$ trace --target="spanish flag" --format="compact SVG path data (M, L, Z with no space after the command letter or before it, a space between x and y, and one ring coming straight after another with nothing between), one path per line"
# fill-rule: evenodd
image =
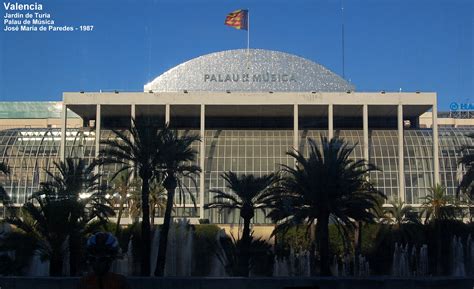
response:
M248 10L239 9L228 14L225 20L225 25L233 27L240 30L248 30Z

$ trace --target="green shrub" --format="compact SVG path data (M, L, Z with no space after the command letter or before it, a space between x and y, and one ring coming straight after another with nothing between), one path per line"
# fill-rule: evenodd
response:
M251 274L254 276L273 276L274 254L271 245L266 241L262 239L258 238L259 239L253 239L251 243L250 252L250 262Z
M347 251L353 252L352 251L352 246L351 246L353 235L349 234L349 240L345 240L344 236L341 233L335 224L330 224L328 230L329 228L329 247L332 255L342 256L347 253Z
M303 251L309 251L311 247L310 230L305 226L296 226L291 228L285 232L280 232L275 235L275 254L279 257L288 257L292 248L296 253Z
M211 270L211 265L213 257L216 255L217 242L216 238L217 232L221 230L217 225L205 224L202 224L194 226L195 230L194 231L195 235L194 244L194 266L193 275L198 276L208 276Z
M0 241L0 275L23 275L29 264L37 246L37 241L30 235L16 229L12 229L12 231L3 235Z

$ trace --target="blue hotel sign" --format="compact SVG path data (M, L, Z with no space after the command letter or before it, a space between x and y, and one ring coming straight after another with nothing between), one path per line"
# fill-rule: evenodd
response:
M473 111L474 109L474 103L462 103L452 102L450 105L450 110L453 111L459 111L457 110L464 111Z

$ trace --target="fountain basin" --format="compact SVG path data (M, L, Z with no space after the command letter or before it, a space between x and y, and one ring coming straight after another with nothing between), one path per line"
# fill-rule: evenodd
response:
M233 278L207 277L203 278L191 277L184 278L176 277L155 278L151 277L132 277L128 278L131 287L135 289L146 289L150 288L171 289L179 288L182 289L255 289L275 289L294 288L347 289L424 289L428 288L441 289L449 289L454 288L465 289L472 289L474 285L474 278L438 277L406 278L397 278L386 276L379 276L377 277L356 278L340 277L316 277L294 278L283 277L263 278ZM59 289L74 289L78 281L78 278L70 277L59 278L47 277L0 277L0 288L27 288L48 289L52 288Z

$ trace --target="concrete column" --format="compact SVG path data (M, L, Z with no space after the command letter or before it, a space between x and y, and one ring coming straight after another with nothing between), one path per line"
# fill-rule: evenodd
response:
M328 107L328 138L331 139L334 137L333 117L333 104L329 104Z
M205 189L204 191L205 181L205 105L201 103L200 122L200 135L201 139L200 146L200 158L199 156L201 170L200 177L200 186L199 190L200 196L200 205L199 210L200 208L199 215L202 220L204 217L204 197Z
M440 183L439 162L439 139L438 132L437 111L437 103L435 99L435 102L432 107L432 134L433 140L432 138L433 148L433 160L434 176L433 181L434 179L434 183L433 185L439 184Z
M169 124L170 122L170 104L166 104L165 107L165 124Z
M398 125L398 143L399 171L398 170L399 176L399 198L403 201L405 201L405 189L404 168L404 153L403 149L404 149L403 127L403 108L402 104L398 104L398 120L397 118Z
M101 124L101 104L97 104L96 109L96 119L95 126L96 124L95 137L95 157L99 157L100 143Z
M366 161L369 161L369 137L368 118L368 106L369 105L365 104L363 106L363 156Z
M60 150L60 161L64 161L65 159L65 149L66 143L67 123L67 107L63 102L61 117L61 131Z
M293 132L294 134L293 139L293 143L294 149L296 149L297 150L299 146L299 132L298 134L299 128L299 121L298 117L299 115L298 108L298 104L294 104L293 121L294 119L293 126Z
M136 119L136 106L135 104L131 104L131 120L134 119ZM133 121L132 124L133 126Z
M134 120L136 123L136 106L135 104L131 104L131 128L133 128L134 124ZM133 145L134 143L134 139L133 135L130 135L130 139L132 143ZM131 161L129 162L130 166L133 166L133 162ZM130 174L130 180L132 180L134 176L133 177L133 173L131 176Z

